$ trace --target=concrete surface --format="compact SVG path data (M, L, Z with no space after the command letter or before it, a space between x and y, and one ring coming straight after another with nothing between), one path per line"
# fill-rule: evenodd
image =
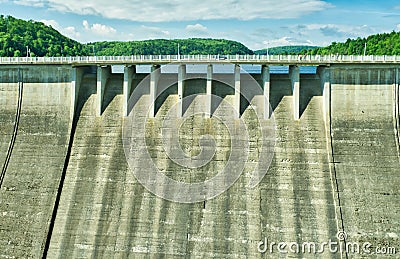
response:
M152 78L152 87L139 98L133 108L125 106L124 85L135 87L145 75L124 78L121 74L110 74L100 90L95 68L75 71L69 66L28 66L23 66L25 80L21 120L14 150L0 190L0 258L41 258L46 248L48 258L298 258L346 258L338 253L281 255L277 252L262 254L257 251L257 244L266 238L271 242L327 242L336 238L336 233L344 228L348 235L348 241L369 242L376 246L391 245L400 250L399 170L400 166L398 127L399 101L397 67L389 65L333 65L317 75L300 75L297 92L299 120L294 117L293 79L288 75L253 76L260 84L269 86L269 98L276 126L277 141L272 165L260 184L254 190L245 188L259 155L260 130L257 126L254 112L245 102L241 102L242 118L249 127L249 154L244 173L228 191L212 200L193 204L181 204L164 200L147 191L135 178L128 168L122 143L122 127L126 109L131 109L135 116L144 116L148 111L144 108L163 86L158 85L160 75ZM161 123L168 110L178 102L178 84L174 84L156 102L153 117L147 122L146 143L154 163L169 177L186 182L202 181L216 174L224 165L229 157L230 139L240 135L230 135L223 124L214 117L195 116L184 121L179 131L179 140L184 151L194 156L200 152L198 142L201 134L210 134L216 139L217 153L210 163L196 170L185 169L170 161L163 148L160 136ZM0 66L0 163L4 160L12 134L18 94L18 66ZM183 105L186 115L208 110L207 79L186 81L183 95L202 93ZM72 125L71 110L75 107L76 126L65 173L65 178L55 219L51 218L66 156ZM219 96L232 105L237 103L234 90L214 81L212 93ZM212 112L232 122L236 119L225 104L210 108ZM54 226L48 248L46 242L50 224L54 220ZM251 102L261 109L266 110L258 97ZM240 90L246 92L245 76L241 76ZM273 119L262 121L266 128L273 126ZM229 80L235 86L235 75L230 75ZM145 166L137 156L138 167ZM102 114L98 117L100 99ZM213 81L222 76L213 74ZM361 256L349 254L349 259ZM170 76L170 80L177 80L177 76Z
M398 86L396 79L396 68L384 69L378 66L372 67L339 67L331 67L331 82L332 92L331 107L332 139L335 168L339 185L341 203L343 207L343 216L344 226L351 240L362 242L371 242L374 247L388 245L400 248L400 223L399 219L400 183L400 159L396 137L396 118L394 109L398 104L398 100L395 100L395 90Z
M21 69L24 79L23 99L19 127L12 155L0 191L0 258L36 258L41 256L46 240L50 220L66 154L69 137L71 100L70 92L72 70L70 66L28 66ZM1 112L0 116L1 126L1 165L11 137L18 93L18 67L2 67L0 69L0 100Z

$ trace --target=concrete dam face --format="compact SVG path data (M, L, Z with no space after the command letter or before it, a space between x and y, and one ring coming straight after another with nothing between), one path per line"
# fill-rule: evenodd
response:
M220 74L212 72L212 66L203 74L190 74L182 64L178 73L163 73L154 65L152 75L136 72L135 66L126 66L123 74L112 73L110 67L58 65L25 65L0 65L0 161L2 168L0 183L0 258L306 258L362 258L368 251L361 250L366 242L371 253L378 248L400 248L400 220L399 71L396 65L335 64L317 67L317 74L300 74L297 66L289 66L289 74L270 74L268 66L263 66L261 74L246 75L235 66L234 73ZM361 252L341 250L322 245L331 241L341 245L359 243ZM186 187L176 188L177 183L186 183ZM162 181L152 174L156 170ZM285 241L286 247L277 245Z

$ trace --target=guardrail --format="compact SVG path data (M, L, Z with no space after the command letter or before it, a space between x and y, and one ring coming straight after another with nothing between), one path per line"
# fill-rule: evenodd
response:
M64 57L0 57L0 64L71 64L127 64L132 63L141 64L151 64L176 62L211 63L250 63L254 64L271 63L291 64L308 63L314 64L339 63L400 63L400 56L377 56L373 55L369 56L341 55L133 55L131 56L86 56Z

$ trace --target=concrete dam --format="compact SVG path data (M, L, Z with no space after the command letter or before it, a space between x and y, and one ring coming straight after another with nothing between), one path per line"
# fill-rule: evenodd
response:
M368 60L332 60L313 57L309 60L289 59L222 59L208 57L203 60L197 57L176 60L177 72L166 72L159 68L171 60L161 58L133 60L100 58L85 59L0 60L0 229L0 258L343 258L369 258L394 257L400 253L400 141L399 132L400 94L399 63L382 60L378 57ZM240 70L243 64L261 65L261 73L248 74ZM230 73L217 73L216 65L234 63ZM274 74L269 71L273 65L289 66L287 73ZM316 73L300 74L300 66L317 66ZM151 73L137 72L140 64L151 64ZM193 73L189 69L192 64L202 64L205 71ZM124 65L124 73L113 73L111 65ZM359 251L338 248L349 244L359 244ZM335 251L323 244L331 241L338 244ZM190 188L175 189L176 183L187 183ZM161 182L151 176L154 170L163 177Z

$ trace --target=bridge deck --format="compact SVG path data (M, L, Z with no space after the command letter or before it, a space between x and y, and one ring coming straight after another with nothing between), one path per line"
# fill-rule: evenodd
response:
M364 56L342 55L329 55L325 56L321 55L178 55L134 55L130 56L88 56L66 57L0 57L0 65L27 64L52 64L91 65L113 65L136 64L158 64L181 63L201 64L218 63L223 64L232 63L236 64L273 65L319 65L342 64L396 64L400 63L400 56Z

